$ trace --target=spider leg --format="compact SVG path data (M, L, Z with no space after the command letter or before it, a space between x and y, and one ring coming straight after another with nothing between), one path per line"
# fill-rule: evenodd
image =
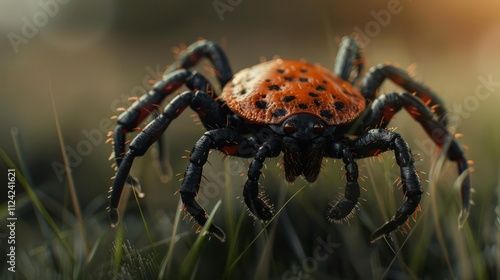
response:
M398 209L395 216L372 234L371 241L374 242L378 239L387 235L405 223L409 216L412 215L419 204L423 190L421 186L417 172L413 164L414 160L409 147L404 139L397 133L383 129L371 129L355 140L349 143L352 153L355 158L363 158L373 156L385 151L392 150L395 154L396 161L400 168L403 192L406 197L405 201Z
M167 167L167 163L165 161L165 147L163 139L164 141L165 136L161 136L156 142L156 149L157 153L152 155L158 164L160 174L163 176L167 176L170 175ZM157 109L153 111L153 118L157 118L161 113L161 111L158 107Z
M361 92L364 97L370 101L373 101L378 95L378 90L381 85L387 78L410 93L413 93L428 106L433 109L433 113L438 119L440 123L446 126L448 122L447 112L443 102L436 93L429 88L410 77L406 71L392 65L380 64L370 69L363 79Z
M212 41L206 40L200 40L193 43L185 50L180 54L178 60L167 69L164 73L169 73L178 69L187 69L197 64L201 58L205 57L205 58L209 59L214 66L216 71L216 75L222 87L232 78L233 74L226 55L218 44Z
M179 55L179 59L164 71L164 76L181 69L187 69L198 63L200 59L204 57L209 59L216 70L216 75L221 86L223 86L232 78L233 74L226 55L218 44L212 41L200 40L191 45ZM157 143L157 147L158 153L157 158L161 170L164 175L166 175L166 166L164 162L162 141L160 139ZM214 91L207 89L206 92L212 96L215 97ZM203 88L199 87L199 89L206 90ZM191 88L189 89L193 90L195 89Z
M163 79L157 82L149 92L148 94L144 95L138 100L133 103L129 108L118 117L117 122L118 123L113 135L114 155L117 167L120 167L125 150L126 134L135 130L145 118L157 109L157 105L161 103L164 98L174 92L185 84L189 89L194 90L210 91L211 87L208 81L200 74L183 69L175 71L163 77Z
M367 128L379 127L384 128L387 126L393 115L403 108L418 122L420 123L429 136L439 148L447 147L446 155L448 159L457 163L458 167L458 173L461 174L468 170L468 164L463 150L452 134L447 130L446 126L433 118L432 112L422 101L411 94L407 93L389 93L378 98L372 103L370 113L365 120L365 124ZM470 175L467 175L463 181L461 187L462 209L468 211L470 204Z
M360 196L360 188L358 182L358 166L353 157L348 147L344 143L336 142L327 150L327 153L330 157L342 159L345 165L346 175L347 180L344 197L331 207L328 212L327 216L330 221L338 221L347 218L356 205Z
M272 208L266 201L262 199L262 195L259 195L259 186L258 182L265 159L269 157L277 157L281 151L281 143L277 140L273 139L263 144L257 151L249 167L247 180L244 186L243 191L244 200L250 211L257 218L263 220L267 220L271 219L273 215Z
M108 210L112 225L116 225L119 221L117 209L122 191L124 185L128 179L132 164L135 157L144 155L151 145L157 141L170 124L172 120L176 118L189 106L199 115L205 126L214 128L225 126L225 119L217 102L208 95L201 91L194 92L188 91L175 97L165 108L162 114L149 123L133 140L129 146L130 148L123 158L116 174L111 191L110 202Z
M200 226L204 226L208 218L208 216L205 211L198 203L195 198L199 190L203 167L207 160L210 150L216 149L230 155L242 157L251 157L253 149L251 151L242 149L248 140L233 130L228 128L222 128L206 132L197 142L191 152L189 160L190 162L185 172L183 181L180 190L182 200L187 211L196 221ZM209 232L223 242L225 239L225 234L221 229L212 223Z
M340 45L339 50L337 54L333 73L342 79L349 82L354 85L360 77L364 67L364 59L361 48L358 42L352 37L347 36L342 38Z

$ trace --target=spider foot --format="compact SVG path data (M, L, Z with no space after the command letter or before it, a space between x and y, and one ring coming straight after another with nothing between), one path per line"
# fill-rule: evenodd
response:
M392 221L387 222L381 227L375 231L372 235L370 239L370 242L373 243L377 241L379 239L387 236L393 231L399 227L395 222L391 220Z
M329 222L339 222L343 219L350 217L354 212L353 210L357 204L357 201L352 201L345 198L343 198L330 208L327 214L327 219L328 217Z
M190 214L191 217L195 220L197 224L204 227L208 219L208 216L203 208L198 204L194 198L196 193L180 191L183 202L183 210ZM226 241L225 240L226 236L222 229L212 223L207 229L208 233L209 234L214 236L222 242Z
M116 227L118 224L120 220L119 213L117 208L108 208L108 213L110 220L111 223L111 227Z
M249 209L251 214L256 218L262 220L269 220L274 216L273 207L268 204L266 200L263 200L259 197L254 199L246 198L245 197L245 202L247 205Z
M216 238L221 242L225 242L226 236L223 230L219 227L213 223L212 223L208 226L207 230L207 234ZM208 220L208 216L204 213L202 213L195 215L191 215L196 221L198 223L199 227L196 231L196 233L199 233Z
M226 236L223 230L219 227L212 223L209 227L208 230L208 234L211 236L213 236L222 242L225 242Z
M388 236L391 232L395 230L402 225L403 225L408 218L408 215L402 214L403 213L399 213L389 221L385 223L382 227L378 228L372 235L369 242L373 243L377 241L379 239L383 237Z

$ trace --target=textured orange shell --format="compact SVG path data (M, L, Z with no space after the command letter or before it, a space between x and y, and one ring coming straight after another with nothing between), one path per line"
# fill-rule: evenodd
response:
M336 125L352 122L365 108L365 99L351 84L339 78L323 67L305 62L276 59L259 64L242 70L234 75L233 79L224 87L221 96L226 102L229 108L238 115L252 123L263 124L279 124L292 115L300 113L306 113L314 115L321 119L328 125Z

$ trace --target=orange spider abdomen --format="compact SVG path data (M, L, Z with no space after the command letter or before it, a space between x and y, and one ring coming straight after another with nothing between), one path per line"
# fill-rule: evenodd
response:
M314 115L321 119L328 125L335 125L348 123L354 120L365 108L365 101L363 97L350 83L339 78L323 67L305 62L276 59L259 64L242 70L234 75L233 79L224 87L221 96L226 102L228 107L239 116L253 123L260 124L279 124L289 116L300 113L306 113Z

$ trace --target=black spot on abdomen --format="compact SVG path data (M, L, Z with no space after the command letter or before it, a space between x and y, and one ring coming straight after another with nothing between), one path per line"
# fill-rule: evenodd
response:
M320 113L321 116L327 118L332 118L333 116L331 112L327 110L321 110Z
M308 107L308 105L303 103L299 103L301 104L298 104L298 107L301 109L307 109Z
M326 89L326 88L320 85L316 87L316 90L319 91L325 91Z
M268 86L269 90L280 90L280 87L277 85L273 84L273 85Z
M260 109L267 109L268 105L267 106L267 102L263 101L256 101L255 104L256 107Z
M281 100L284 102L289 102L295 100L296 98L295 96L289 95L290 96L286 96Z
M273 117L278 117L285 116L287 114L287 110L285 109L276 109L272 114Z
M346 105L342 102L338 101L334 103L336 111L337 110L342 110L345 106Z

